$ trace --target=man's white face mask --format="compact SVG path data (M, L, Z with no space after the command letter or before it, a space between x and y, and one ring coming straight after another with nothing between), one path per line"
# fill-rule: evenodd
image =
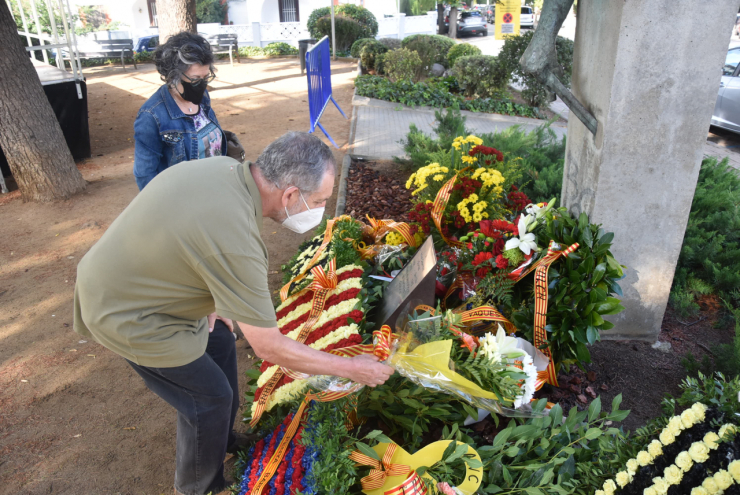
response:
M284 207L287 217L282 223L282 226L297 233L302 234L315 227L320 223L324 215L325 207L322 207L311 209L308 205L299 188L300 196L306 206L307 210L291 216L288 211L287 207Z

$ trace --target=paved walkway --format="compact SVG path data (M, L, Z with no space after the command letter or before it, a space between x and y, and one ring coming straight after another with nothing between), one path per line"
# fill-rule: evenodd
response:
M404 155L401 139L405 138L411 124L415 124L422 132L433 135L432 128L435 124L435 109L427 107L411 108L399 104L355 96L353 100L355 120L351 138L352 148L350 152L355 155L384 159L389 159ZM541 120L492 114L486 114L463 111L460 113L467 117L466 126L477 134L490 133L518 125L530 131L543 124ZM567 127L561 124L553 124L552 127L559 137L566 133Z

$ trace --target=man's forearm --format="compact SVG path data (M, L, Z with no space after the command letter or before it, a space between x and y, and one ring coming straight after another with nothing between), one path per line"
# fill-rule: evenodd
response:
M353 369L357 364L352 360L316 350L306 345L297 342L281 334L277 328L267 329L258 329L254 331L255 327L240 322L239 325L242 330L246 329L245 334L257 356L271 363L299 372L314 375L331 375L349 378Z

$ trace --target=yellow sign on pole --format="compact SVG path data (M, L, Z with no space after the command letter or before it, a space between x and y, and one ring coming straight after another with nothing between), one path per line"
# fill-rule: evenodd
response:
M506 36L513 35L519 35L520 29L521 0L500 0L496 3L495 10L495 40L503 40Z

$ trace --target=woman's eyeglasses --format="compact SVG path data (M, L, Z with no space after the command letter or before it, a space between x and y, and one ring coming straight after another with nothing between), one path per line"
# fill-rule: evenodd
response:
M190 83L194 85L199 85L203 83L207 84L213 81L216 77L216 76L212 71L209 75L204 78L192 78L184 74L183 73L183 78L184 78Z

